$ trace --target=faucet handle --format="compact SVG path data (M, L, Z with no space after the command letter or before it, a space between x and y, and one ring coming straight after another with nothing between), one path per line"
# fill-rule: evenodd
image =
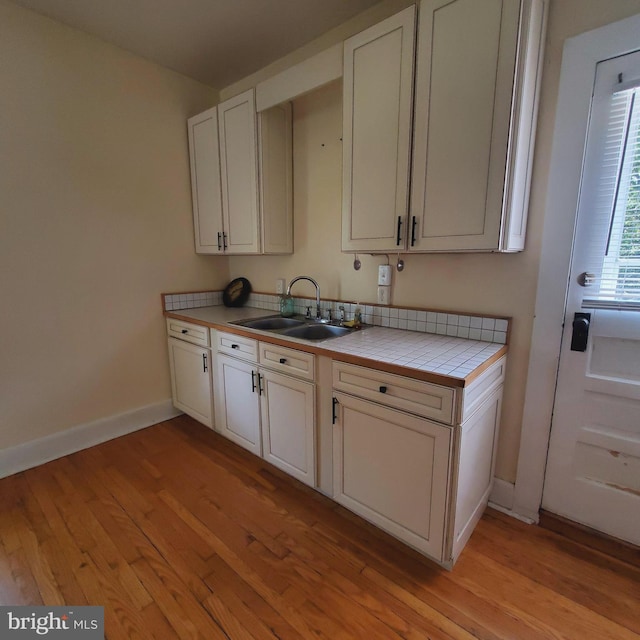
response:
M307 306L306 309L306 317L307 319L311 319L311 306Z
M332 322L332 308L330 307L328 308L327 309L327 318L328 322Z

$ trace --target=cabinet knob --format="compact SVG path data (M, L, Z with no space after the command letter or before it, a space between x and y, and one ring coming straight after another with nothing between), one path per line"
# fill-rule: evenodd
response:
M286 362L286 358L280 358L279 360L280 364L285 364Z
M379 389L380 393L384 393L383 394L387 392L387 386L380 386Z
M187 334L188 332L188 330L186 329L182 329L181 332L183 334Z
M237 344L232 344L231 347L233 349L239 349L239 345Z

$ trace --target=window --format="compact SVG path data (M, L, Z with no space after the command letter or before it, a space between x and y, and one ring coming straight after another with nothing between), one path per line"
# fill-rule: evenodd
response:
M620 76L618 85L610 96L606 129L600 149L601 172L599 182L593 193L595 211L593 240L590 244L588 280L592 283L583 302L584 307L631 309L640 310L640 86L625 87Z

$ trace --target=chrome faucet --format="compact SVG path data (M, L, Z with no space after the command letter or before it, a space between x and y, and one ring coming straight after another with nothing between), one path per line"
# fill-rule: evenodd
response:
M287 288L286 294L290 295L292 285L300 280L307 280L313 284L316 290L316 320L321 320L320 295L320 289L318 284L313 278L306 276L299 276L292 279Z

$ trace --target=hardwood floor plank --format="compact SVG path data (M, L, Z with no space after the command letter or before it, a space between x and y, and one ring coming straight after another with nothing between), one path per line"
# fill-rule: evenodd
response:
M638 609L640 601L640 575L635 579L630 578L627 571L620 571L620 563L610 557L606 558L607 566L603 568L593 564L594 557L600 552L583 549L580 558L557 547L553 538L548 539L545 554L539 553L541 535L536 535L536 539L513 538L508 531L509 525L489 514L474 535L474 548L504 565L516 570L552 590L560 596L568 598L607 618L612 610L616 612L617 622L636 633L640 633L640 617ZM501 541L499 545L495 543L496 538ZM544 534L542 529L535 533Z
M278 592L269 587L250 565L222 542L222 540L167 493L163 491L161 498L170 506L177 516L181 518L203 537L208 540L215 552L237 573L269 603L273 603L278 607L284 605L288 622L304 637L313 637L317 636L316 630L311 629L303 617L294 609L287 606Z
M334 562L332 555L327 556L322 553L314 556L314 541L308 537L301 543L289 538L286 541L287 545L298 558L314 567L322 577L338 591L346 601L352 600L364 608L395 632L400 637L409 639L414 638L422 638L427 630L433 631L425 620L399 602L391 600L386 593L362 574L361 570L355 571L351 570L348 564L343 562L336 557Z
M213 556L208 562L210 571L207 577L207 582L215 594L225 602L228 607L241 620L247 620L247 626L256 637L260 635L259 627L267 628L266 639L270 634L278 638L291 638L298 637L298 633L287 621L279 611L272 606L255 590L236 573L219 556ZM249 623L254 618L260 623Z
M487 511L453 571L449 573L344 508L183 415L175 419L0 480L0 601L4 604L91 604L105 606L106 639L227 638L231 640L317 639L416 640L640 640L640 569L622 557L613 558L580 536L573 539Z
M165 563L160 562L153 564L144 559L139 559L133 565L134 570L147 589L152 593L155 601L160 607L169 623L179 638L208 640L206 639L226 639L227 637L216 622L190 593Z
M175 633L172 628L163 612L158 604L154 600L154 603L143 610L142 615L147 635L147 637L156 640L164 640L174 637Z
M630 640L639 636L624 627L608 620L584 606L556 593L552 589L536 583L528 577L493 560L471 550L464 556L465 569L464 576L457 579L484 598L497 603L513 616L539 628L541 632L553 638L552 630L560 623L566 637L579 639L586 638L615 638L621 640Z
M281 560L271 554L256 540L250 546L253 552L261 557L277 572L282 564L287 566L290 578L289 591L294 589L304 596L307 601L311 601L324 617L342 625L342 631L350 633L352 637L366 637L372 640L381 640L400 637L390 627L383 623L358 603L344 598L342 593L336 589L330 580L326 579L316 569L301 561L292 554Z
M256 640L256 635L249 631L245 625L245 621L238 618L231 612L222 600L212 593L204 602L205 607L218 622L218 623L228 638L235 640ZM275 637L271 634L271 638Z
M19 604L29 604L29 599L25 595L18 580L14 572L11 559L5 551L4 546L0 540L0 605Z
M583 546L600 552L608 557L614 557L640 570L640 548L626 542L611 537L606 534L595 531L581 524L572 522L561 516L540 510L540 527L559 533L564 537L579 543Z

